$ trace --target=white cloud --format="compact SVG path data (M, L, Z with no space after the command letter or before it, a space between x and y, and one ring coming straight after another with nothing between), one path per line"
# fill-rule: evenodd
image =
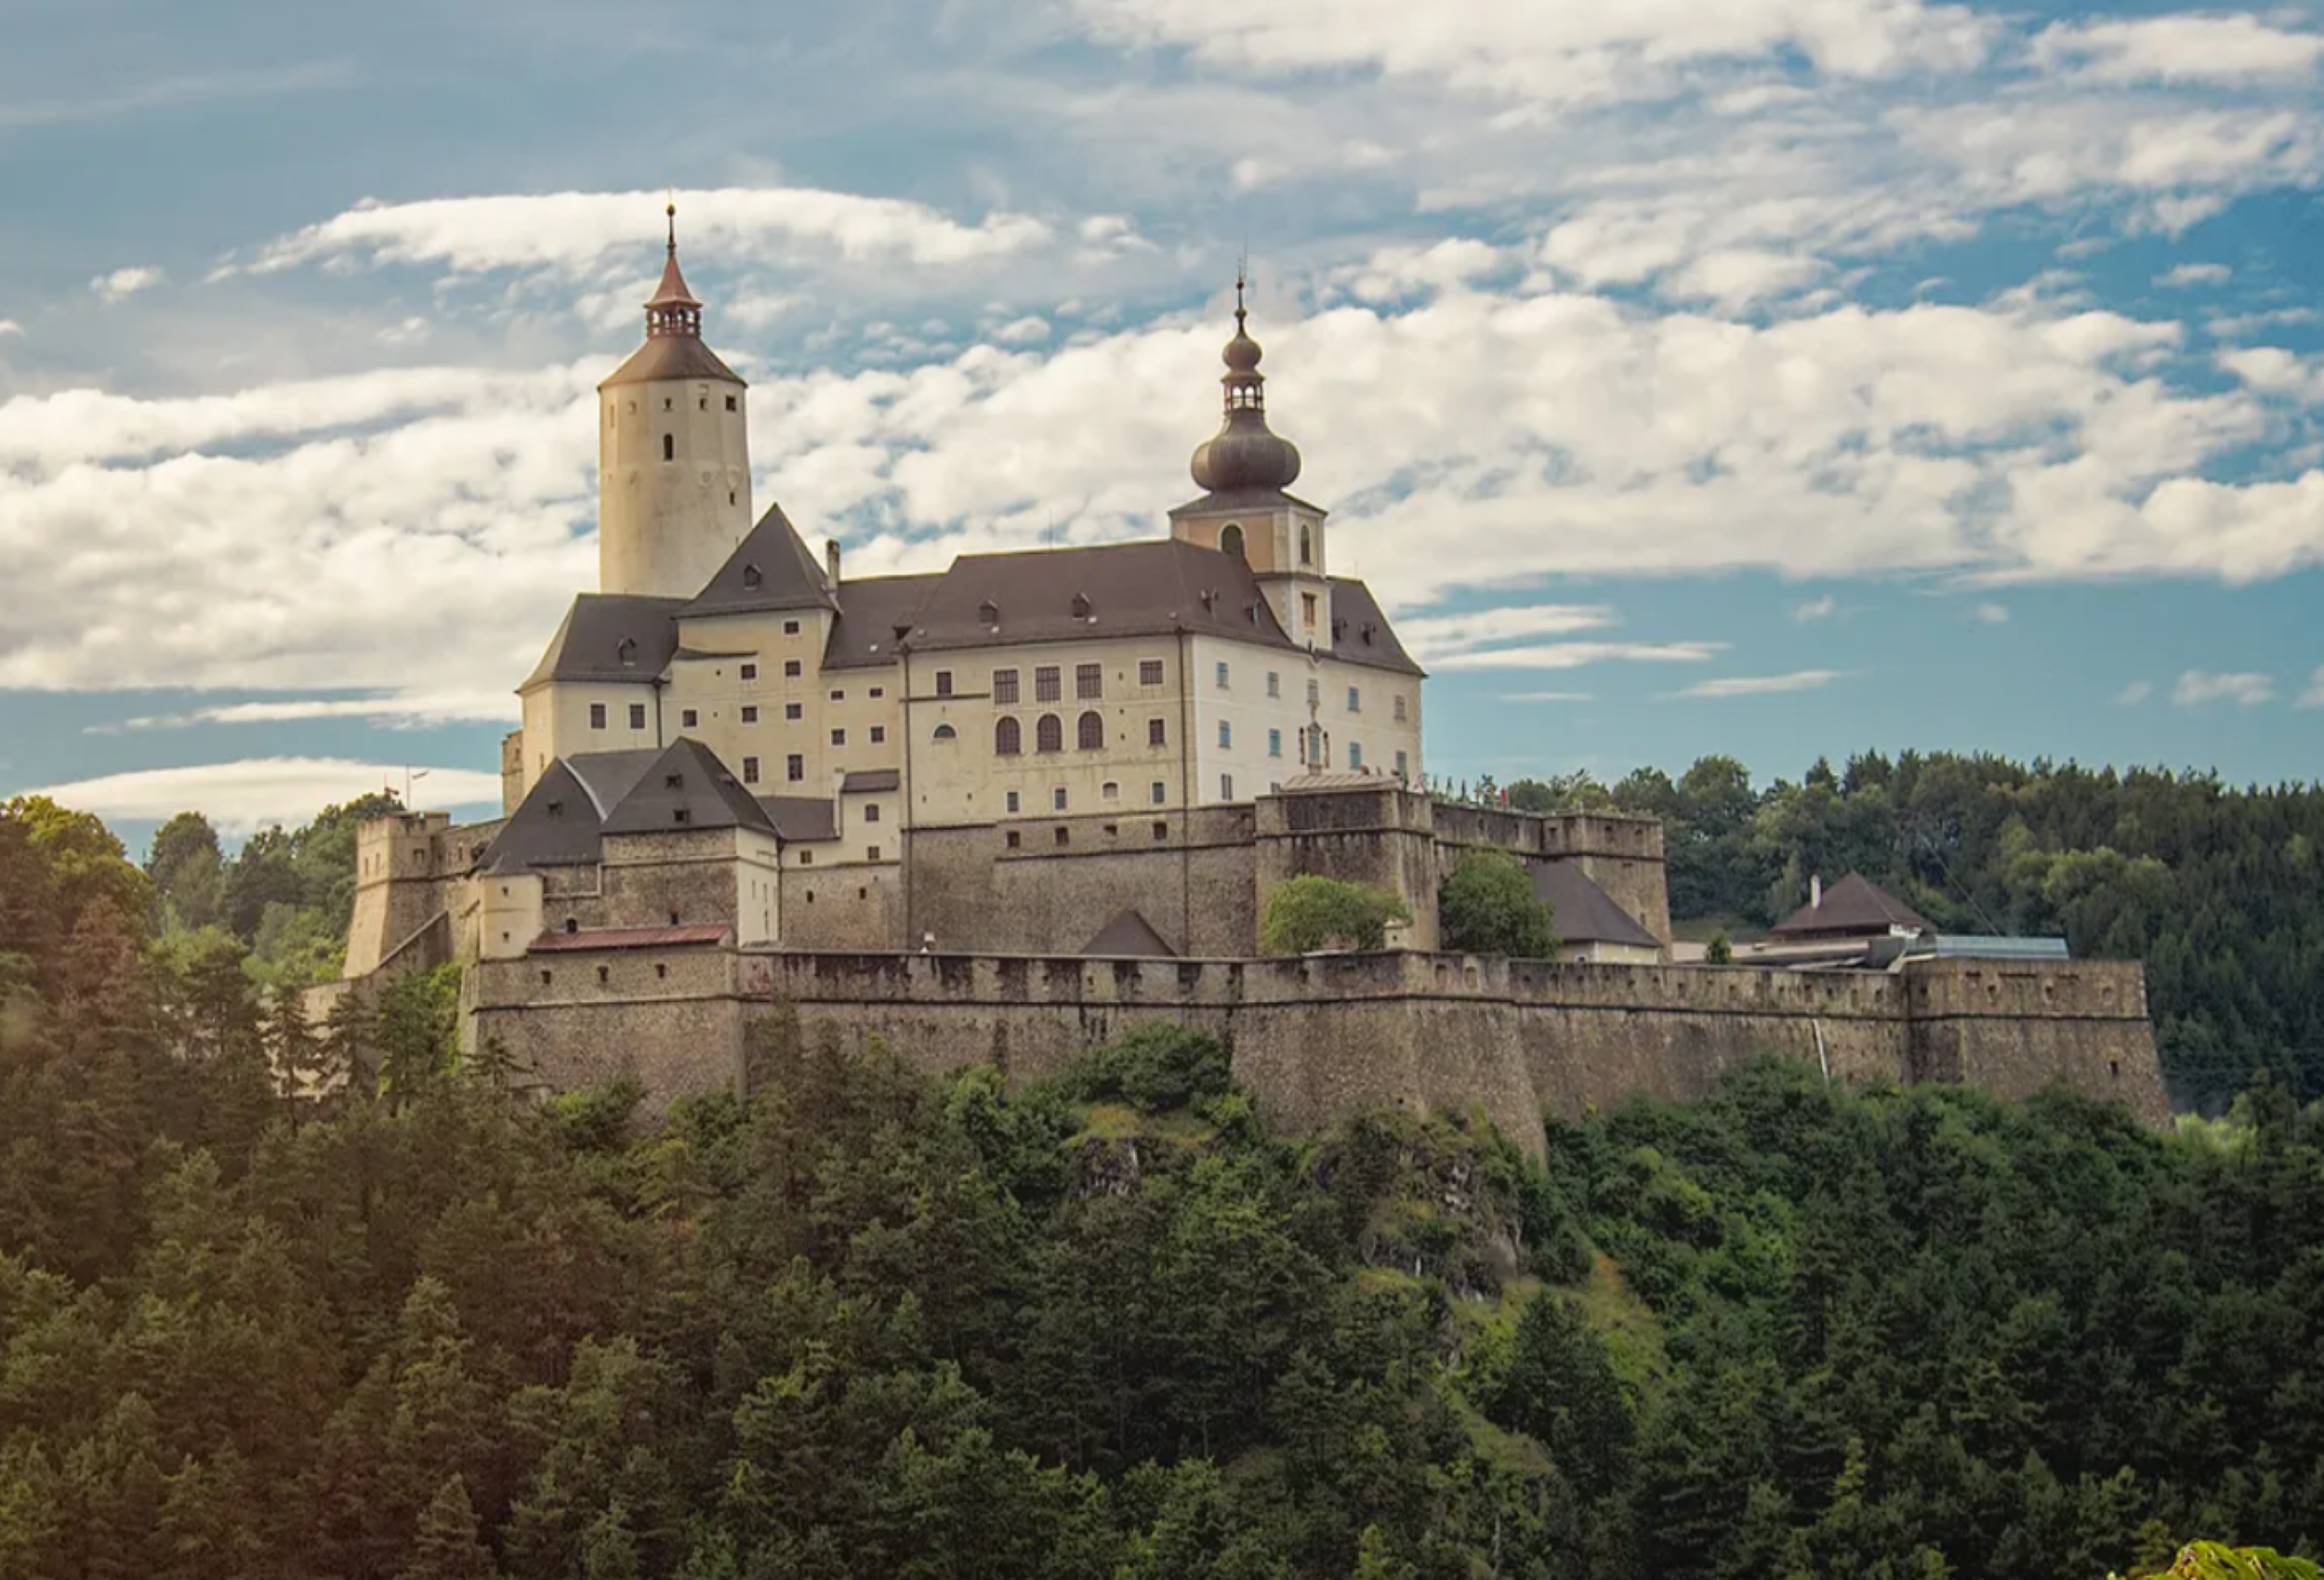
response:
M1972 618L1978 623L1989 625L2000 625L2009 623L2012 612L2005 606L1997 602L1987 601L1977 604L1972 612Z
M1791 618L1796 622L1804 624L1824 620L1833 615L1839 607L1835 595L1826 594L1797 606L1791 612Z
M2233 278L2233 270L2229 266L2214 263L2185 263L2175 266L2152 283L2162 288L2176 288L2224 284Z
M108 819L161 821L181 810L201 810L224 832L244 835L271 823L291 824L309 821L324 807L386 789L403 792L407 767L341 759L279 757L128 772L44 787L31 792ZM436 766L413 783L414 799L424 806L450 808L498 807L502 792L498 774Z
M20 337L25 334L23 327L17 321L7 319L0 319L0 338Z
M2293 80L2310 75L2324 58L2324 33L2286 31L2248 14L2186 14L2051 26L2033 40L2031 54L2037 64L2104 83L2173 82L2239 84L2266 79Z
M2273 678L2260 673L2218 673L2191 669L2182 674L2173 690L2172 702L2180 707L2199 707L2223 701L2243 709L2251 709L2270 701L2276 693Z
M1051 332L1050 323L1037 315L1026 315L995 328L989 336L995 344L1010 347L1023 347L1041 344L1050 338Z
M1608 662L1689 663L1705 662L1727 647L1723 642L1684 641L1664 643L1579 641L1494 650L1457 654L1435 660L1431 667L1439 671L1480 670L1504 668L1561 670Z
M1405 647L1423 663L1522 639L1604 628L1618 624L1612 611L1603 606L1546 604L1500 608L1459 614L1413 617L1398 622L1397 633Z
M84 733L112 734L132 731L185 728L205 724L259 725L326 719L355 719L393 728L418 728L451 722L482 721L516 722L521 712L511 687L486 691L377 695L363 697L311 697L213 705L178 714L133 718L114 723L88 727Z
M1813 669L1772 676L1720 678L1690 685L1674 694L1688 698L1725 698L1796 692L1819 689L1842 677L1845 672L1822 669Z
M2311 675L2304 690L2295 703L2295 706L2301 709L2310 709L2324 708L2324 666L2318 666Z
M89 281L89 289L103 304L112 305L162 283L165 277L164 270L154 266L124 267Z
M438 264L457 274L504 270L546 270L572 275L591 274L606 265L623 269L659 230L664 193L636 191L493 195L395 204L368 202L266 245L248 267L265 273L313 264ZM682 248L688 257L747 257L760 262L810 253L832 254L848 260L889 258L936 269L1003 257L1045 244L1052 237L1048 224L1026 215L997 211L966 225L923 204L896 199L801 188L740 188L679 192Z
M2127 684L2114 700L2119 706L2135 706L2143 704L2152 696L2155 689L2151 681L2138 680Z

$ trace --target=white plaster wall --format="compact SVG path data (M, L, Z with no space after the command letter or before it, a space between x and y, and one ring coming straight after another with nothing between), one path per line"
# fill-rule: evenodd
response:
M700 592L746 533L753 520L746 431L746 401L742 387L721 381L674 380L616 386L600 393L600 487L601 591L685 598ZM663 459L665 434L674 440L674 459Z

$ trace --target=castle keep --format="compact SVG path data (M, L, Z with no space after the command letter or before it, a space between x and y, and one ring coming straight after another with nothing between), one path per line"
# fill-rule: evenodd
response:
M1126 1027L1158 1018L1210 1027L1229 1042L1245 1082L1287 1123L1314 1123L1357 1103L1479 1110L1536 1139L1544 1105L1575 1110L1640 1088L1691 1094L1725 1065L1764 1048L1817 1060L1833 1079L1970 1080L2014 1092L2053 1078L2164 1112L2137 967L1916 959L1882 973L1673 966L1659 824L1604 812L1543 818L1441 802L1422 791L1422 675L1366 585L1332 572L1327 512L1290 494L1301 458L1268 424L1260 351L1239 301L1224 357L1222 425L1191 460L1198 495L1169 511L1167 538L958 559L940 573L847 578L836 541L817 557L778 505L753 506L744 385L702 339L703 310L679 269L674 221L643 346L600 386L600 590L578 595L520 692L523 724L503 743L503 816L460 827L431 812L379 820L362 830L344 992L453 960L465 964L469 1027L551 1087L633 1073L662 1095L742 1078L750 1021L769 1015L890 1038L914 1057L1039 1071ZM1437 955L1437 886L1476 847L1514 852L1554 908L1567 955L1555 967ZM1389 955L1255 960L1266 894L1308 873L1393 891L1414 915Z

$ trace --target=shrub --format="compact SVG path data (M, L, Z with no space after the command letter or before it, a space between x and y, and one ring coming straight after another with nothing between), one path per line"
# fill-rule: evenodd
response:
M1277 886L1267 897L1261 930L1261 946L1265 953L1275 955L1307 954L1337 945L1366 952L1384 948L1388 925L1411 918L1408 908L1393 893L1359 884L1309 874Z
M1081 1057L1068 1075L1067 1086L1082 1100L1120 1100L1147 1113L1168 1112L1227 1094L1231 1085L1230 1060L1219 1042L1209 1035L1180 1026L1161 1025L1140 1028Z
M1439 891L1439 920L1444 947L1452 951L1527 958L1552 958L1559 947L1551 907L1534 895L1529 876L1518 858L1499 850L1473 850L1464 854Z

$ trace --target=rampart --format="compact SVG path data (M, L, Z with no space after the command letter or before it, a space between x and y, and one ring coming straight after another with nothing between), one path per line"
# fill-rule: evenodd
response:
M1536 1147L1545 1110L1575 1117L1638 1092L1682 1099L1704 1096L1725 1070L1764 1052L1805 1060L1837 1083L1961 1081L2017 1098L2053 1082L2124 1104L2150 1124L2168 1118L2140 967L2115 963L1921 961L1891 973L1512 962L1410 952L1280 960L1089 960L1054 956L693 949L574 951L478 966L475 1026L545 1086L561 1088L629 1073L665 1097L740 1080L748 1025L757 1018L795 1011L804 1034L881 1039L931 1071L988 1061L1019 1077L1050 1074L1077 1054L1142 1024L1180 1023L1214 1033L1230 1049L1237 1076L1275 1123L1299 1130L1369 1107L1480 1113Z

